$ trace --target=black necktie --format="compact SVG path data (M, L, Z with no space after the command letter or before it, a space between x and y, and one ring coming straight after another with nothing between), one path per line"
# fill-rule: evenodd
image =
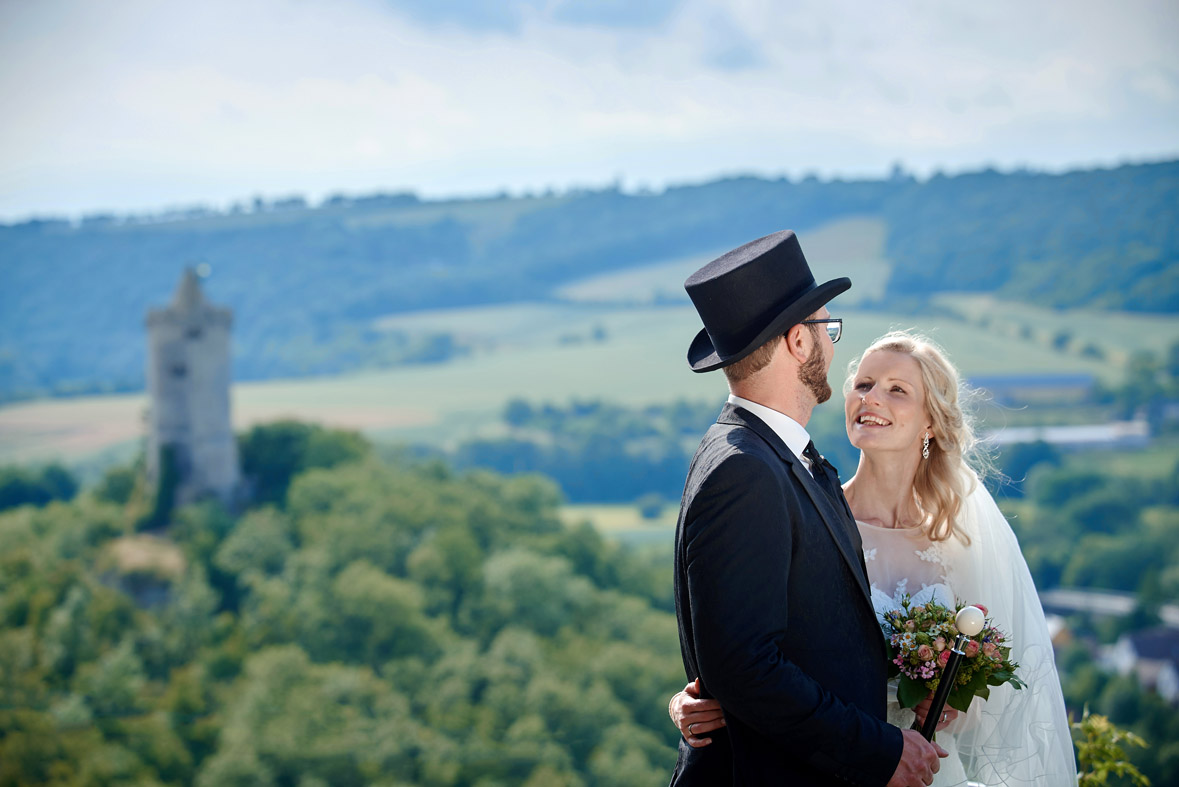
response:
M857 526L854 523L854 517L843 494L836 471L828 462L819 455L812 440L802 453L810 462L813 477L835 505L837 510L843 511L846 516L843 523L847 537L856 556L863 578L868 577L862 549L862 543ZM864 590L868 588L867 580L862 578Z
M832 467L820 456L815 447L812 440L803 451L803 455L809 460L813 477L834 502L842 509L842 493L837 475Z

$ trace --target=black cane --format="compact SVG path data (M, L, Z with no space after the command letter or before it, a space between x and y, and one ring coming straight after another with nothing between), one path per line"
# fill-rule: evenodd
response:
M924 723L920 728L922 736L928 741L932 741L949 694L954 684L961 660L965 656L963 649L968 638L977 634L982 630L984 623L984 613L976 607L968 606L957 612L955 623L959 634L944 668ZM919 729L916 721L912 728Z

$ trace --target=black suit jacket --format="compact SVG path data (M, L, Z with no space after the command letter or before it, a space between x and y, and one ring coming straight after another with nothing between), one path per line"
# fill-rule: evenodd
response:
M717 697L726 713L727 727L709 734L714 743L695 750L682 741L672 783L677 787L701 785L885 785L895 769L903 746L900 730L884 722L887 677L885 644L871 602L859 534L842 494L835 500L813 479L802 462L764 422L745 410L727 404L694 455L683 495L675 542L675 593L682 655L688 680L700 677L705 696Z

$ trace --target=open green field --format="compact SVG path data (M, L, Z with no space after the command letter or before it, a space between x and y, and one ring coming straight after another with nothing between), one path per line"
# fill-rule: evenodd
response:
M384 324L407 330L451 329L473 339L478 351L442 364L412 366L331 377L240 383L232 388L236 427L287 417L364 430L378 439L407 440L442 445L496 430L504 404L516 397L538 402L603 399L634 405L684 399L721 401L727 392L722 375L694 375L684 363L685 349L700 325L690 306L620 308L610 304L528 304L416 314L387 319ZM838 347L831 381L836 384L854 353L889 328L920 327L944 346L966 374L1084 372L1107 376L1118 373L1108 362L1055 351L1039 340L997 335L949 314L921 320L907 315L839 309L838 299L831 309L845 318L845 334ZM33 401L0 408L0 462L35 461L58 457L72 462L142 435L145 400L142 394Z
M818 282L846 275L853 281L853 288L839 297L845 307L881 299L891 267L883 255L887 226L882 220L872 217L857 217L835 221L815 230L798 234L806 257ZM573 302L625 305L677 302L689 303L682 284L690 274L728 249L715 249L685 257L592 277L557 288L556 297Z
M670 547L673 541L678 514L678 503L665 506L659 517L652 519L643 518L637 506L624 504L610 505L566 505L561 508L560 514L563 522L570 526L588 522L602 535L613 540L633 546L657 545Z
M1088 344L1097 347L1113 364L1122 365L1134 351L1146 350L1164 358L1172 343L1179 342L1179 316L1086 310L1057 310L1001 300L989 295L967 294L945 294L934 297L934 303L957 312L984 331L1007 337L1016 337L1049 345L1057 335L1068 336L1065 351L1074 354L1081 353Z
M1171 478L1179 464L1179 436L1171 434L1158 438L1147 447L1134 450L1108 450L1087 452L1083 457L1068 457L1066 461L1075 469L1082 470L1097 465L1106 474L1146 480L1166 480Z

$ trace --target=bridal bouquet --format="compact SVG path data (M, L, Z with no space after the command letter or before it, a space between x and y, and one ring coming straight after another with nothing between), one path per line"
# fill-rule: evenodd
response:
M955 625L956 611L967 605L960 603L954 611L933 600L911 607L911 598L907 595L902 598L901 608L884 614L883 630L889 646L890 678L899 676L897 698L901 707L912 708L938 687L942 672L949 658L959 633ZM1010 682L1017 690L1026 686L1015 674L1019 665L1009 659L1011 647L1006 644L1006 635L986 620L982 630L966 641L962 650L964 654L947 701L948 705L962 712L966 711L974 697L988 698L991 687ZM986 614L987 608L974 604L980 609Z

